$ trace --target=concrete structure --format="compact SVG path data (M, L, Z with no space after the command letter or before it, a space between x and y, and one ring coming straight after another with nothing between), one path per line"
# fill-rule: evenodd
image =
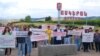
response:
M65 45L61 44L63 45L44 45L46 46L43 45L39 46L38 49L38 56L61 56L70 55L74 55L78 52L77 51L76 45L72 44L67 45L63 44Z
M0 56L6 56L4 55L5 53L4 49L0 49Z

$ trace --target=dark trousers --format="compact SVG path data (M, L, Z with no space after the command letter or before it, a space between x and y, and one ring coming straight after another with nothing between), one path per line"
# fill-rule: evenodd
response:
M53 44L62 44L63 42L61 38L61 40L57 40L57 37L54 37L53 40Z
M27 45L25 43L25 55L27 55Z
M98 52L99 51L100 53L100 42L95 42L96 51Z
M92 50L94 50L94 45L93 44L95 43L91 42L89 45L89 49Z
M62 44L62 40L56 40L56 44Z
M84 50L83 48L84 52L88 52L89 47L89 43L84 42L83 45Z
M12 52L11 48L6 48L5 51L5 55L11 55L11 50Z
M33 41L32 44L33 48L36 48L37 46L37 41Z

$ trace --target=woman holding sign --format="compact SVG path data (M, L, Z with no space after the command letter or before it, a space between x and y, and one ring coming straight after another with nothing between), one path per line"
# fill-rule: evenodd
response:
M28 37L26 37L26 42L25 40L26 44L25 49L25 54L26 56L30 56L31 54L32 47L32 43L30 38L32 34L32 33L33 32L29 31L29 27L24 28L24 31L28 31L28 35L27 33Z
M11 31L9 27L5 27L4 31L3 31L2 35L11 35ZM5 51L5 56L10 56L11 54L11 50L12 52L11 48L6 48Z

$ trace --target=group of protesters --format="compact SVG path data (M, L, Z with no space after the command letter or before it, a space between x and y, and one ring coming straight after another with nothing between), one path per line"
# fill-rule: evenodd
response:
M75 44L77 47L77 51L83 50L85 52L89 52L89 50L96 50L96 52L100 52L100 33L98 29L97 29L94 31L91 27L88 29L78 28L80 27L65 26L64 29L61 27L62 26L58 24L56 28L55 29L51 29L51 27L49 26L46 27L48 28L43 31L48 35L47 39L48 37L48 40L34 41L32 43L30 36L32 35L32 31L29 31L31 30L29 29L34 27L25 26L21 28L17 27L19 26L12 27L8 27L10 26L5 27L4 32L3 30L2 35L8 35L12 34L12 31L28 31L27 38L17 37L16 40L16 46L18 50L18 56L31 56L32 48L33 47L37 47L38 46L38 42L42 42L46 43L42 45L51 45L66 44ZM94 37L93 42L82 42L82 35L79 36L77 35L72 35L68 34L69 29L70 30L76 30L74 31L82 30L81 33L82 34L83 32L87 33L94 32ZM65 36L61 36L57 35L59 36L53 36L52 38L52 33L54 32L66 32L66 35ZM12 48L5 48L5 56L10 56L11 54ZM43 26L39 26L38 29L41 29L42 27Z

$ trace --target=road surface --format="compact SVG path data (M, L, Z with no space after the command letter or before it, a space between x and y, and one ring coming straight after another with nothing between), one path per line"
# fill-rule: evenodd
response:
M79 51L81 52L79 52L75 55L66 55L69 56L100 56L100 52L96 52L92 50L88 52ZM37 48L33 48L32 51L32 52L31 56L38 56L38 49ZM11 56L17 56L17 50L13 50Z

